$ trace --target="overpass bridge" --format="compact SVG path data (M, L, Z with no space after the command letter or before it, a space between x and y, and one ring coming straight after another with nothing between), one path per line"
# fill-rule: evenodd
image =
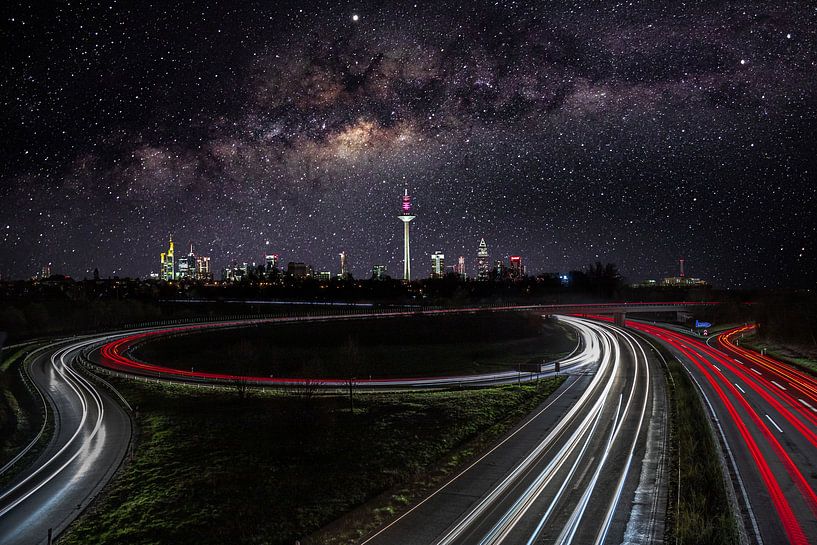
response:
M612 316L616 325L623 326L627 313L658 313L675 312L679 314L693 312L697 309L717 306L720 302L627 302L548 304L524 305L494 304L466 307L425 306L418 304L403 305L399 304L381 306L377 303L372 303L333 301L311 301L216 299L167 299L159 302L178 304L198 304L215 303L230 304L238 308L244 305L258 308L280 306L291 306L298 309L297 314L307 318L327 316L334 312L347 312L361 316L420 314L451 314L486 311L531 311L548 315L557 314L597 315ZM150 327L208 321L214 320L209 317L202 318L167 320L138 324L133 326ZM246 313L232 314L221 319L228 320L255 319L264 316L260 311L256 314Z
M599 315L612 316L616 325L624 326L627 313L664 313L668 312L687 313L700 309L717 306L719 302L616 302L614 303L597 303L563 304L520 306L498 307L510 310L529 310L549 314L558 314L569 315L573 314L584 315Z

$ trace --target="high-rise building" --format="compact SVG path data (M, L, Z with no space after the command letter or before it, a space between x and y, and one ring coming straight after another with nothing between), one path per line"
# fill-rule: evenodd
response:
M343 280L347 279L349 275L348 268L348 257L345 251L341 251L339 255L339 261L340 259L339 268L339 272L338 277Z
M432 267L431 278L442 278L445 273L444 257L445 257L443 253L439 251L435 251L431 256L432 262Z
M316 276L317 276L317 280L321 282L328 282L332 279L332 275L330 271L319 271Z
M178 261L177 279L189 279L195 277L196 257L193 251L193 247L191 242L189 254L180 258Z
M412 215L411 212L412 203L411 198L408 194L408 190L406 188L401 204L401 214L397 217L404 223L404 257L403 280L407 282L411 280L410 235L409 223L417 216Z
M502 260L495 260L493 269L494 279L496 280L500 280L504 279L507 275L504 264Z
M270 272L270 271L278 266L279 260L279 254L270 254L265 256L265 264L266 272Z
M489 278L489 273L490 269L488 247L483 237L480 242L477 254L477 280L482 281L487 281Z
M522 263L522 257L517 255L517 256L509 256L509 275L513 280L518 280L524 277L525 273L524 267Z
M249 266L246 262L241 265L233 261L232 265L226 268L222 272L222 280L229 282L239 282L247 278L248 274Z
M313 269L309 266L302 262L289 262L287 266L287 274L293 278L305 278L313 276Z
M387 277L387 269L386 265L374 265L372 269L372 280L385 280Z
M196 256L195 273L195 278L198 280L212 280L212 274L210 266L210 257L206 256Z
M467 276L465 264L465 256L459 256L457 262L457 263L454 267L454 272L459 276L461 280L465 280Z
M161 254L160 261L160 279L167 281L172 281L176 279L175 261L174 252L174 243L171 235L169 243L169 247L167 251Z
M45 279L49 279L52 275L52 265L50 262L42 266L40 277L40 278Z

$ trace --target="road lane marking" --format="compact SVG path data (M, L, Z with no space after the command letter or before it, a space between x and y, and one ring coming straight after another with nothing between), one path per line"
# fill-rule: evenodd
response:
M721 369L718 366L714 365L713 364L714 369L718 370L717 371L722 373Z
M573 488L574 491L577 490L586 476L596 458L595 455L588 460L587 466L582 472L576 482Z
M783 431L774 421L768 414L765 414L765 416L772 424L778 431L778 432L782 433Z
M762 373L756 369L754 368L750 368L751 370L752 371L759 375L762 375Z
M813 412L817 412L817 408L816 408L810 404L806 401L800 398L798 398L798 402L799 401Z
M746 393L744 389L737 383L734 383L737 388L741 391L741 393L745 394Z
M786 388L777 382L773 380L770 382L782 390L786 391Z

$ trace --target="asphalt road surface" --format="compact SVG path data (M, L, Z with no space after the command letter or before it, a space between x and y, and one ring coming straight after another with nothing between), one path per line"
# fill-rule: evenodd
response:
M126 411L110 391L88 380L74 369L75 359L88 340L52 343L30 355L24 364L25 370L49 407L48 418L54 432L46 446L25 470L17 473L0 491L0 540L5 545L32 545L47 542L49 528L56 535L78 516L118 469L128 450L131 438L131 421ZM9 463L2 471L12 471L16 467Z
M663 511L665 507L666 406L663 376L646 344L618 327L575 318L559 317L580 332L576 351L562 361L562 371L571 374L565 384L537 411L493 449L432 496L368 541L375 543L582 543L659 542L663 535ZM106 348L124 346L120 341L149 334L163 334L178 328L158 328L116 332L49 344L30 355L23 365L48 407L54 435L40 453L21 471L13 464L0 470L18 472L0 491L0 534L4 545L45 543L50 528L55 537L82 512L118 469L128 452L132 430L125 400L100 380L90 380L74 368L84 352L97 353L96 360L128 374L151 374L161 380L198 382L225 379L182 375L143 367L149 364L128 359L126 349L106 353ZM485 385L535 379L537 375L512 372L480 376L382 381L368 386L388 388L450 387L452 382ZM236 328L252 321L233 322Z
M701 391L722 444L722 448L749 542L768 545L817 543L817 498L813 488L817 482L817 380L804 372L768 357L742 349L734 344L746 327L730 331L718 336L708 344L679 333L639 322L627 322L630 326L652 335L667 346L686 368Z
M406 513L364 540L363 544L524 544L543 543L576 544L607 543L662 543L666 500L666 402L663 375L649 345L617 327L585 320L559 317L593 336L597 358L593 365L575 372L543 405L495 447Z

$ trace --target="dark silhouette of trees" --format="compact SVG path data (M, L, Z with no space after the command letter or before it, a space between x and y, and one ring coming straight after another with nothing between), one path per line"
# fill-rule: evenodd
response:
M817 348L817 296L803 292L768 296L763 298L755 305L754 311L758 325L758 336L764 339L797 344Z

